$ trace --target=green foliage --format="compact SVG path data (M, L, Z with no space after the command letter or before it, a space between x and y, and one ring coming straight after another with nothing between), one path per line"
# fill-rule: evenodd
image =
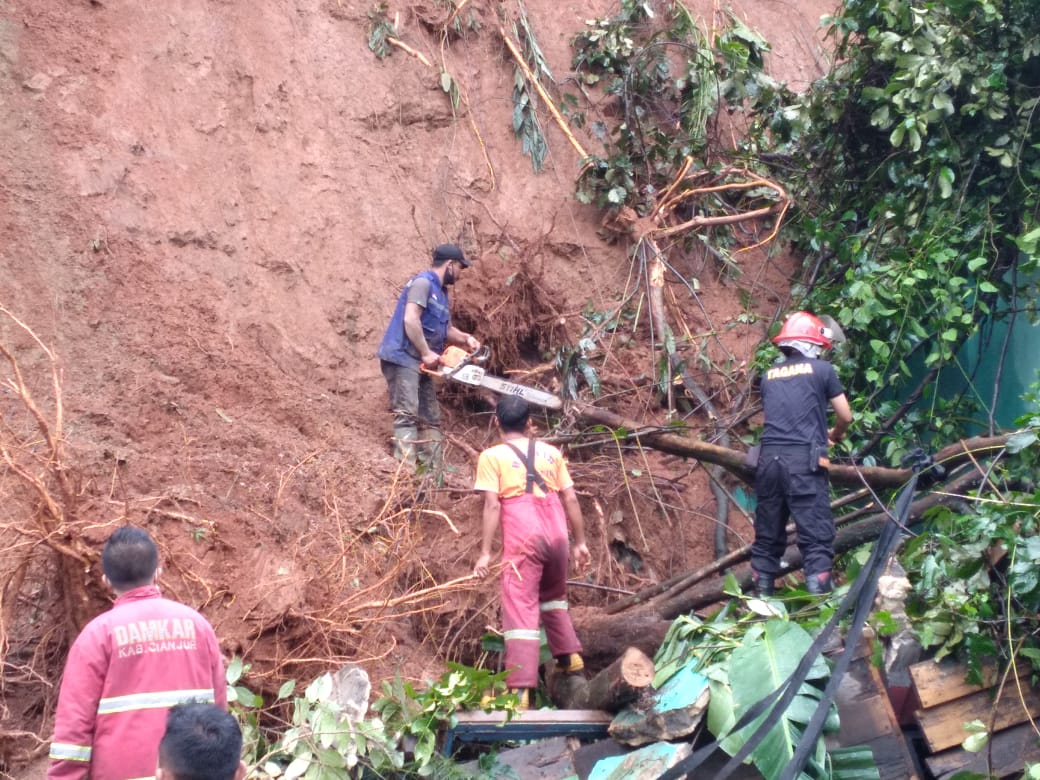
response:
M435 748L440 728L453 722L458 709L500 709L513 713L518 703L516 695L505 692L504 673L496 674L451 663L448 671L426 691L419 692L399 678L381 683L383 695L371 706L378 717L355 722L346 718L340 706L332 700L333 683L331 675L325 673L310 684L302 696L294 696L295 680L284 682L273 705L265 709L263 699L243 685L240 678L250 669L236 656L227 668L229 708L243 727L243 758L250 767L250 777L316 780L330 780L362 776L435 777L449 780L466 776ZM261 715L277 721L276 711L288 710L290 718L267 731L260 726ZM491 698L484 699L485 691L491 691ZM408 754L403 745L413 745Z
M967 661L972 681L980 682L982 665L995 659L1007 662L1014 653L1035 663L1040 660L1040 510L1040 489L1009 489L1001 483L1030 485L1021 478L1027 474L1034 477L1040 464L1040 449L1036 435L1040 427L1040 414L1018 435L1016 447L1024 445L1013 459L993 470L984 488L957 504L937 507L927 515L925 530L908 543L901 557L916 589L906 609L922 644L940 658L953 653Z
M391 37L397 38L397 32L387 13L388 9L386 2L381 2L368 11L367 17L369 22L368 46L379 59L385 59L392 51L387 39Z
M578 399L580 383L587 385L594 397L598 397L602 390L599 373L592 362L595 355L601 351L599 341L606 335L618 333L623 325L633 323L636 314L624 306L611 312L603 312L588 306L582 313L583 323L582 333L576 345L567 344L557 348L555 352L547 356L554 360L556 370L562 379L562 395L566 398Z
M736 732L734 727L751 706L785 682L806 653L813 639L803 626L789 619L784 600L743 599L748 611L734 618L731 605L707 622L691 616L674 620L654 660L657 673L653 684L658 687L693 659L697 670L708 677L711 693L706 725L727 753L734 756L762 721L762 716ZM790 705L752 753L750 758L766 779L777 777L787 766L820 699L830 673L827 662L820 656ZM878 778L869 748L849 748L828 752L821 737L801 777L806 778ZM808 625L827 620L829 608L818 602L802 608L798 619ZM832 709L824 728L828 733L838 730L836 710ZM726 592L740 593L730 574Z
M404 755L396 743L388 737L382 723L377 719L353 722L345 717L341 707L331 699L333 684L331 675L325 673L311 683L302 696L294 696L295 680L283 684L268 716L273 717L273 709L283 705L290 710L289 722L282 722L277 732L264 733L260 725L260 714L265 711L263 699L242 685L240 677L250 669L236 656L228 666L229 708L243 727L243 759L250 767L250 777L317 780L331 780L356 776L362 766L380 773L389 773L405 767Z
M619 14L607 19L591 20L573 42L575 71L584 85L597 85L618 101L622 121L612 128L601 127L599 133L604 142L604 154L591 156L579 182L577 198L605 209L628 205L641 214L648 213L687 157L708 158L708 127L719 106L720 97L729 112L743 111L745 106L772 99L782 89L763 72L763 55L768 49L766 42L733 17L712 43L708 41L688 9L680 2L656 3L622 0ZM708 207L722 212L733 205L718 199ZM653 12L657 4L667 8L660 18Z
M514 70L513 111L513 129L516 136L521 139L523 155L531 157L534 173L540 173L548 152L547 142L538 121L537 111L538 99L536 92L530 86L522 69L518 65ZM513 31L516 38L520 40L525 61L535 78L545 77L552 81L552 75L550 71L535 37L525 10L521 7L519 26L514 24Z
M1037 316L1035 289L1040 261L1036 243L1040 236L1040 145L1035 125L1040 89L1040 19L1032 0L1010 0L999 5L982 0L918 4L903 0L850 0L829 23L839 65L804 96L785 105L761 103L761 123L786 145L785 182L801 207L794 238L814 256L803 292L806 306L835 315L851 341L842 370L861 436L890 431L885 458L892 464L918 439L956 439L983 403L972 391L946 401L937 396L938 376L966 374L957 352L971 334L981 333L985 345L988 324L1018 309ZM916 390L923 399L916 407L900 406Z
M436 750L437 733L442 726L455 723L455 713L461 709L501 709L513 713L518 703L517 695L506 692L505 681L508 672L494 673L449 662L447 672L427 690L417 693L412 686L396 677L393 682L383 681L382 686L383 695L372 706L373 711L380 715L387 731L398 741L407 736L415 740L414 758L405 768L421 776L430 776L435 771L438 778L448 776L450 764L442 760ZM491 698L484 699L486 690L492 692Z
M481 28L479 13L473 7L467 7L466 2L458 3L453 0L436 0L437 4L446 10L448 14L448 21L445 28L447 32L455 36L460 36L467 31L478 32Z
M739 732L730 733L739 718L767 692L776 690L794 670L812 642L811 636L797 624L783 619L774 619L758 625L744 637L741 645L725 660L706 668L704 672L711 682L711 701L708 714L708 728L717 736L728 735L722 742L723 749L731 755L736 753L761 722L758 718ZM751 754L752 760L766 778L777 777L791 760L805 726L816 707L829 672L825 661L820 656L783 716ZM811 777L825 777L826 749L821 738L807 768ZM838 727L834 713L828 725L832 732Z

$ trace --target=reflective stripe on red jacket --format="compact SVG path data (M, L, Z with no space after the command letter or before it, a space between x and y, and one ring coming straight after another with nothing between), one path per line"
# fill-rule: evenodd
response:
M67 659L59 696L47 779L125 780L154 777L157 763L158 745L165 730L167 710L175 704L192 700L216 703L225 708L227 700L223 661L215 634L206 619L190 607L161 597L157 586L145 586L119 595L111 610L93 619L76 639Z

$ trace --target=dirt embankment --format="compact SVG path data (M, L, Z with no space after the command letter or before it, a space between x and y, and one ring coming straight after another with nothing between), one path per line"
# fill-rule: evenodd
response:
M257 687L273 688L282 677L311 675L328 662L361 661L376 680L398 669L413 679L437 674L445 656L475 660L477 637L497 620L495 587L488 583L391 611L372 603L466 574L474 559L480 502L463 490L444 488L418 507L388 453L389 414L374 351L401 284L426 263L432 244L458 240L477 261L455 291L457 321L493 347L497 370L527 369L527 378L552 388L551 351L576 341L632 285L626 249L599 236L601 214L572 198L580 160L547 115L543 118L550 151L545 172L535 176L511 128L514 67L496 30L516 9L506 4L470 2L461 35L444 38L435 29L444 9L437 4L391 3L401 39L433 64L398 49L381 61L366 46L371 6L345 0L239 3L226 0L175 0L157 6L124 0L0 0L0 302L53 350L60 368L65 464L76 479L58 526L41 525L40 504L8 470L0 487L6 503L0 567L4 580L4 703L0 768L40 750L22 731L47 735L69 624L51 541L75 539L91 552L120 522L142 523L163 543L167 593L204 609L228 650L248 655ZM589 583L633 588L710 558L714 506L703 469L645 453L573 448L595 559ZM693 330L723 333L728 353L744 358L761 336L761 325L737 321L748 306L769 318L787 295L784 263L749 252L736 279L702 258L683 258L685 272L700 279L702 309L673 291ZM775 45L770 68L796 86L821 73L816 23L830 3L747 1L733 8ZM571 64L570 41L588 19L617 12L614 2L524 2L543 53L563 84ZM450 419L450 486L469 484L476 452L490 441L487 402L467 389L444 392ZM655 373L654 360L633 347L614 342L599 359L609 404L655 418L638 389ZM58 430L47 356L6 316L0 330L53 432ZM40 431L14 393L4 391L3 421L31 461ZM94 613L106 605L96 567L82 566ZM594 606L607 597L601 590L574 588L572 602ZM443 69L460 88L457 110L440 86ZM588 105L589 118L610 119L608 99ZM699 1L690 5L711 25L713 6ZM737 513L732 527L746 538L750 526ZM578 130L586 149L597 150L595 137Z

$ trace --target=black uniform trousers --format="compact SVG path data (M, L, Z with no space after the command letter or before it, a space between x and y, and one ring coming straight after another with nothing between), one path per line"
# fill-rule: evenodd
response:
M780 562L787 545L785 526L793 514L797 532L797 542L803 558L803 566L806 577L831 570L835 529L830 507L828 475L824 468L813 469L810 446L764 445L759 456L755 480L757 503L755 518L755 539L751 553L751 563L755 571L768 577L780 575Z

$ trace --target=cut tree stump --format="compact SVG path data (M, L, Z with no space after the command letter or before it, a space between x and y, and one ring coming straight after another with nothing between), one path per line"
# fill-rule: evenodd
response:
M636 700L641 694L650 690L654 675L654 665L652 659L636 647L629 647L614 663L597 674L589 683L586 704L587 708L617 713L626 705Z

